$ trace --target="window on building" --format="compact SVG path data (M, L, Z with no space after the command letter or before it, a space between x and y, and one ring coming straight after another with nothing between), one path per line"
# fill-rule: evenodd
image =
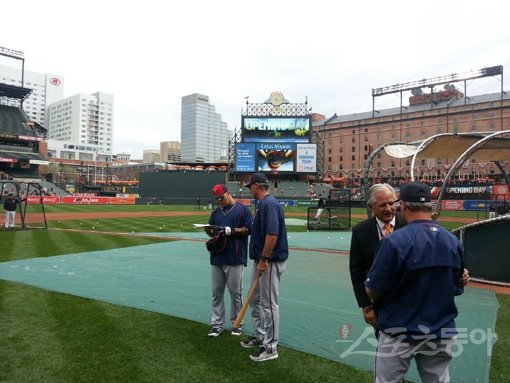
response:
M473 124L471 127L471 131L474 132L478 131L477 130L477 128L476 124Z
M355 146L352 146L352 150L350 151L355 152L356 151Z
M355 161L355 155L352 155L352 161Z

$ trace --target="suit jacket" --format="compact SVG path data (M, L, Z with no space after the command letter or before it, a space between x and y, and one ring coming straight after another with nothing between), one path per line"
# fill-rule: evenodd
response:
M371 304L370 300L365 291L365 280L374 260L374 257L380 241L379 234L379 230L375 216L374 216L359 223L353 227L352 232L349 264L350 274L355 296L358 303L359 307L365 307ZM396 213L395 226L394 231L406 225L399 213Z

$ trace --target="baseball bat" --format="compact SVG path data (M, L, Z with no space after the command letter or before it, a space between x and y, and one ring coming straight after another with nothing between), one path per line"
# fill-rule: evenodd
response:
M261 274L259 273L253 283L251 287L244 303L239 312L233 325L234 328L240 328L241 323L243 319L249 304L253 296L258 284Z

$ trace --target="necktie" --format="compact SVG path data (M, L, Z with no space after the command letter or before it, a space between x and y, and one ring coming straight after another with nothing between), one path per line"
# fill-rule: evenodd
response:
M389 223L385 223L384 228L384 236L386 237L390 234L392 233L393 229L391 224Z

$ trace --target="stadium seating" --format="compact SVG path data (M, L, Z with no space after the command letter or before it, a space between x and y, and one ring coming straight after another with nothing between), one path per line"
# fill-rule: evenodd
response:
M4 105L0 105L0 130L2 133L19 135L20 134L29 134L33 132L29 129L28 129L26 124L29 120L25 114L21 109L15 107Z
M277 187L274 186L274 184L271 184L271 192L274 196L279 197L307 197L309 193L308 192L309 187L307 182L303 181L277 181Z
M50 182L46 181L40 181L39 183L42 188L46 188L46 191L47 189L49 195L64 196L69 195L69 193L60 188L54 184Z

